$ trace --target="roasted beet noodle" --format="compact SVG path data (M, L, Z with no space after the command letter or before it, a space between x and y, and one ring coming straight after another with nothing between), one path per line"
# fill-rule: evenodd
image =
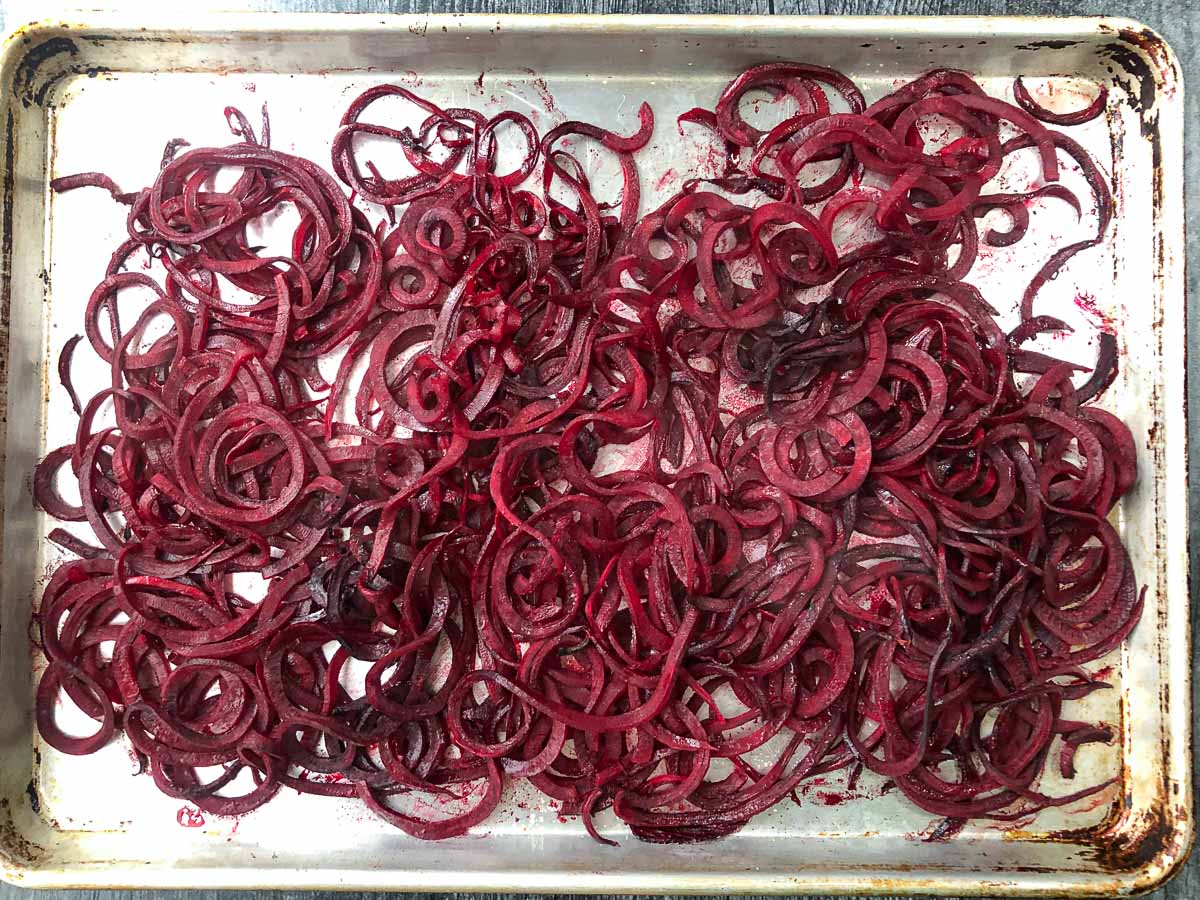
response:
M375 86L353 101L331 139L331 169L273 148L265 112L259 134L239 110L225 110L237 143L215 149L171 141L151 186L128 193L97 172L56 179L55 191L99 186L128 208L128 230L57 361L60 378L79 416L76 440L47 454L32 477L36 503L62 526L48 536L71 555L49 578L36 617L44 661L35 710L42 739L62 753L92 754L122 732L161 791L212 814L241 815L285 789L355 799L416 838L442 839L487 822L511 782L526 780L605 844L592 817L607 808L644 841L700 841L731 834L819 773L872 770L935 816L1014 820L1100 792L1110 781L1051 796L1041 786L1048 765L1073 779L1078 747L1114 738L1108 725L1068 719L1069 703L1106 686L1083 666L1120 646L1143 609L1129 557L1107 515L1137 480L1134 439L1120 419L1092 404L1117 376L1117 339L1105 334L1092 370L1029 348L1032 339L1067 327L1037 294L1070 258L1102 242L1114 210L1104 175L1077 142L1057 130L1101 115L1106 95L1076 113L1052 114L1016 82L1016 105L989 97L967 73L936 69L869 105L849 77L811 64L770 63L739 74L709 109L686 112L677 126L724 145L727 164L714 178L682 172L676 195L645 213L637 156L661 125L644 103L633 135L570 120L541 134L523 113L440 108L402 86ZM1009 279L1020 322L1008 332L969 278L978 255L1025 239L1031 204L1086 205L1058 180L1067 167L1082 172L1095 211L1033 277ZM272 254L254 244L255 224L287 206L299 214L288 249ZM84 401L70 375L81 339L111 372L111 382ZM1041 184L1023 194L999 190L997 175L1018 154L1035 161ZM582 153L607 155L620 190L594 190ZM870 216L872 239L848 245L836 226L851 211ZM418 109L419 127L379 124L382 99ZM60 720L64 697L96 723L90 734L69 734ZM774 96L778 122L746 121L752 96ZM116 297L131 287L147 298L137 318L122 320ZM935 146L919 126L947 121L957 136ZM981 233L976 220L998 209L1008 221ZM78 506L59 489L77 481Z

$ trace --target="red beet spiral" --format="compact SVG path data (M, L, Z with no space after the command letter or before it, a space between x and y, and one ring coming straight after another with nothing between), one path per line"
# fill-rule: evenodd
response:
M706 110L684 114L725 142L729 161L719 178L682 180L678 193L644 214L637 156L656 131L648 104L631 136L572 120L541 134L524 114L441 108L401 86L372 87L351 104L332 139L332 176L314 162L272 149L265 114L260 139L240 111L225 110L238 144L207 149L172 140L151 186L129 194L98 173L56 179L56 191L99 186L128 206L128 234L87 304L80 330L112 379L83 403L71 376L78 335L62 347L58 372L80 418L74 442L49 452L32 476L35 501L52 518L81 525L49 536L77 558L58 566L36 613L46 663L36 694L41 736L62 753L91 754L123 731L161 790L211 813L240 815L283 788L355 799L413 837L443 839L488 821L509 781L526 779L603 843L592 817L608 807L644 841L697 841L731 834L816 774L862 766L892 781L915 806L940 816L1013 819L1101 791L1108 781L1052 797L1038 787L1047 764L1073 778L1076 748L1113 737L1109 727L1065 719L1065 704L1106 686L1081 667L1119 646L1143 607L1127 551L1106 516L1137 479L1134 439L1122 421L1092 404L1117 377L1117 341L1105 335L1093 374L1023 346L1065 323L1034 304L1039 288L1073 256L1101 242L1114 209L1104 177L1079 143L1045 125L1078 125L1103 111L1104 94L1080 113L1050 114L1016 82L1017 106L989 97L966 73L936 69L869 105L849 77L814 65L775 62L742 72ZM1060 153L1080 166L1098 207L1094 233L1055 252L1030 283L1012 288L1022 322L1008 334L968 278L978 254L1024 240L1031 200L1080 202L1058 183ZM989 188L1009 157L1032 150L1045 183L1023 194ZM300 216L285 253L269 255L249 235L285 204ZM598 195L578 154L585 144L615 161L620 192ZM385 96L416 106L425 118L415 129L363 121ZM854 247L834 236L838 217L852 206L869 210L875 237ZM748 124L743 106L760 91L794 110L769 127ZM96 725L90 735L67 734L55 712L64 695ZM918 127L932 116L951 122L962 136L933 148ZM382 140L403 150L404 168L383 173L369 151ZM116 296L137 288L148 298L135 321L121 321ZM408 802L419 794L439 796L447 815L430 818ZM975 219L999 208L1011 227L978 235ZM125 271L137 253L149 254L164 277ZM501 138L520 147L516 163L499 165ZM79 482L79 506L58 491L67 474Z

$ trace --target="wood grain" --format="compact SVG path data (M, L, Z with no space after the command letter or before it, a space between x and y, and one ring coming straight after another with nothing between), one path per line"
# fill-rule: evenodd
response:
M570 0L381 0L253 0L240 4L233 0L215 3L218 8L237 7L270 11L307 12L409 13L414 12L597 13L679 13L829 15L1065 15L1098 14L1123 15L1145 23L1165 37L1180 59L1189 91L1186 102L1187 121L1194 127L1200 118L1200 0L1126 0L1122 3L1069 0L826 0ZM1186 218L1194 226L1188 240L1187 286L1190 298L1200 296L1200 155L1188 141L1186 171L1189 193ZM191 900L219 892L52 891L43 893L36 900L174 900ZM1188 306L1188 409L1200 411L1200 322L1196 302ZM1171 883L1147 896L1160 900L1200 900L1200 856L1195 855ZM1200 442L1191 442L1189 466L1190 483L1200 484ZM0 883L0 900L34 900L28 891ZM1200 534L1200 502L1194 489L1190 497L1190 519L1194 533ZM0 26L6 18L24 19L29 5L17 13L10 2L0 1ZM316 893L282 892L271 896L271 900L316 900ZM450 894L452 900L502 900L503 894ZM1193 708L1200 711L1200 677L1193 659ZM250 900L257 895L252 892L222 892L219 900ZM1200 603L1193 602L1193 634L1200 635ZM1200 540L1192 549L1192 570L1200 572ZM360 900L359 894L339 894L345 900ZM41 3L36 6L39 16L50 15ZM376 900L378 895L362 894L361 900Z

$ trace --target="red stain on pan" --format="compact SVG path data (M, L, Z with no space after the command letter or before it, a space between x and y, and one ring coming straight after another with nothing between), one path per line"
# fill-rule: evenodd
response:
M1080 291L1075 295L1074 302L1077 307L1086 313L1093 325L1105 332L1112 334L1116 332L1115 324L1111 318L1100 309L1095 294Z
M180 807L176 814L177 823L181 826L187 828L198 828L202 827L207 823L204 814L199 810L187 805Z

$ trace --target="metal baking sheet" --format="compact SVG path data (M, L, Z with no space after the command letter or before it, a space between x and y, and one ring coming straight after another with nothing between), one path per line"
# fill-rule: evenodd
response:
M3 466L3 566L0 578L0 827L0 861L5 879L30 886L242 887L709 893L793 892L1109 895L1145 890L1166 878L1185 857L1192 837L1182 193L1182 80L1169 47L1137 23L1114 19L360 16L225 15L177 21L95 15L82 22L35 22L8 37L0 64L3 115L0 223L0 326L8 330L1 375L7 431ZM48 179L75 171L103 170L125 186L145 184L167 139L184 135L194 144L230 142L221 110L234 104L252 113L268 101L276 146L324 161L336 121L351 97L371 84L398 80L442 105L524 109L540 127L577 117L631 130L640 101L650 101L659 121L651 147L641 155L647 205L671 191L679 172L720 163L718 150L673 123L689 106L711 105L727 78L748 65L776 58L836 65L875 97L934 64L968 69L996 96L1010 96L1013 75L1024 74L1040 99L1072 109L1097 81L1111 91L1107 116L1073 131L1111 176L1118 212L1106 246L1079 256L1047 289L1041 302L1077 329L1055 352L1088 361L1098 328L1114 325L1122 342L1121 373L1104 404L1131 424L1140 449L1141 482L1114 514L1147 597L1143 620L1124 647L1098 664L1117 689L1093 695L1077 715L1114 722L1121 736L1111 747L1088 745L1076 757L1086 779L1120 778L1109 793L1017 823L948 827L866 776L852 792L836 777L807 784L797 804L780 804L735 836L699 847L650 846L632 839L612 819L599 820L621 847L599 847L541 796L516 788L492 819L468 836L434 845L417 842L371 817L357 803L282 793L266 807L236 820L202 816L140 778L122 740L93 757L67 758L40 743L31 720L32 686L39 664L28 637L30 611L59 555L42 539L52 524L32 506L29 475L37 458L73 433L74 419L52 364L124 228L124 212L98 190L51 197ZM971 276L989 299L1009 308L1030 270L1079 229L1063 203L1039 205L1020 255L992 250ZM1049 772L1044 787L1063 788Z

